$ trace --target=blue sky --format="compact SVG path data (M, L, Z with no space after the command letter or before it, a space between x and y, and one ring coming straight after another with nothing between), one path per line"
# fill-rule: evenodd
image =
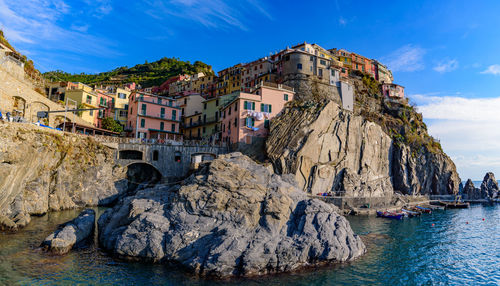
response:
M286 47L304 41L316 43L326 48L345 48L386 63L393 71L396 82L406 87L406 92L423 113L431 134L440 139L445 150L454 160L462 178L482 179L486 171L500 172L500 19L500 1L349 1L345 0L313 1L216 0L212 1L192 0L22 0L0 0L0 26L10 41L20 50L34 60L38 68L43 71L59 69L75 73L94 73L155 60L165 56L193 61L200 60L212 65L216 71L239 62L250 61Z

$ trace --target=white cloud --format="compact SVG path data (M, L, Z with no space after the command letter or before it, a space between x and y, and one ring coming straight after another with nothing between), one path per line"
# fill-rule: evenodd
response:
M425 95L412 95L408 96L420 104L418 109L423 115L431 135L440 140L444 150L454 161L462 178L482 179L486 172L491 171L500 174L500 97L492 98L467 98L455 96L439 96L435 94Z
M498 64L493 64L495 65L490 65L487 69L480 73L484 74L487 74L500 75L500 65Z
M247 24L245 20L254 17L255 11L269 19L273 18L262 3L258 0L247 0L239 1L217 0L208 1L200 0L172 0L168 1L156 0L142 0L146 6L145 13L159 20L163 19L167 16L171 16L197 22L209 28L227 29L228 28L237 28L243 30L248 30Z
M389 68L393 71L398 71L409 72L416 71L424 69L423 56L425 55L426 51L420 47L411 45L406 45L393 52L386 57L382 58L382 62L385 62Z
M341 26L345 26L347 23L347 21L342 17L339 18L339 23Z
M73 24L67 29L62 19L73 18L70 14L72 11L71 7L65 2L61 0L36 0L10 1L0 0L0 26L4 31L7 38L19 49L30 50L37 54L42 54L41 51L52 54L54 50L70 52L77 54L88 54L96 56L108 56L117 54L110 48L112 43L101 37L87 34L88 25L79 25ZM100 3L110 2L109 1L96 1Z
M438 63L433 69L438 72L441 73L449 72L453 71L457 69L459 65L458 61L454 59L450 60Z

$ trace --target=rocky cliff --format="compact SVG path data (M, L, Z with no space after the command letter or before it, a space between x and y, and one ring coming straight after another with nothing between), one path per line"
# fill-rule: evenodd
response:
M354 259L365 252L365 247L360 238L352 232L348 221L337 213L337 207L315 199L309 199L303 191L298 189L290 176L282 177L272 173L272 168L259 165L239 152L221 156L185 180L182 186L159 186L153 189L140 190L134 195L121 199L117 205L103 214L98 221L100 246L123 258L160 262L175 262L200 275L223 277L256 275L294 270L302 267L333 262L344 262Z
M41 215L47 212L78 207L107 204L115 200L118 195L126 189L125 174L123 169L114 165L114 159L112 150L96 142L92 139L76 135L64 135L47 129L25 124L0 123L0 228L7 229L15 229L23 226L29 222L30 215Z
M271 124L271 132L266 144L266 151L277 172L284 174L288 173L293 174L303 190L312 193L327 192L348 197L389 197L396 191L406 194L452 194L458 192L460 181L454 164L449 157L440 150L440 146L423 129L414 125L426 126L416 120L410 121L407 117L416 116L406 105L400 104L399 109L384 110L384 102L379 98L373 97L360 104L359 98L354 112L342 110L336 102L327 100L319 101L297 101L288 105L280 116L274 119ZM396 118L398 115L407 121Z
M500 196L500 190L499 185L495 178L494 174L491 172L487 172L481 184L480 188L476 188L473 183L471 179L468 179L462 193L465 199L472 200L483 200L498 199Z

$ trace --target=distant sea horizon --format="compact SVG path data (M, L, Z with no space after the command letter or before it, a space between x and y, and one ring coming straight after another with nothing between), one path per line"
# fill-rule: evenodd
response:
M480 188L481 184L482 184L482 180L474 181L474 180L472 181L474 185L476 188ZM465 186L465 185L467 181L467 180L463 181L462 182L463 186Z

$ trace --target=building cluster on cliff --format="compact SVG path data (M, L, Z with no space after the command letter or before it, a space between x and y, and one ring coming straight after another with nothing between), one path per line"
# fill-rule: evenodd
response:
M122 126L124 131L121 135L138 138L162 140L207 140L213 142L226 142L230 144L251 144L256 139L266 137L269 131L270 120L281 112L287 102L292 101L299 92L302 81L312 81L337 91L340 96L342 107L352 111L354 103L354 91L348 77L355 75L366 75L381 83L383 96L399 99L404 98L404 87L394 84L392 73L380 62L343 49L325 49L316 44L302 43L248 63L240 63L219 71L217 75L201 73L192 75L182 74L170 78L159 86L143 88L133 83L125 84L112 84L108 83L91 87L83 83L67 82L53 82L47 85L46 90L47 97L55 102L68 103L79 109L90 109L77 112L78 116L95 129L73 124L63 125L69 131L91 134L108 126L103 122L110 118ZM71 116L64 119L71 122Z

